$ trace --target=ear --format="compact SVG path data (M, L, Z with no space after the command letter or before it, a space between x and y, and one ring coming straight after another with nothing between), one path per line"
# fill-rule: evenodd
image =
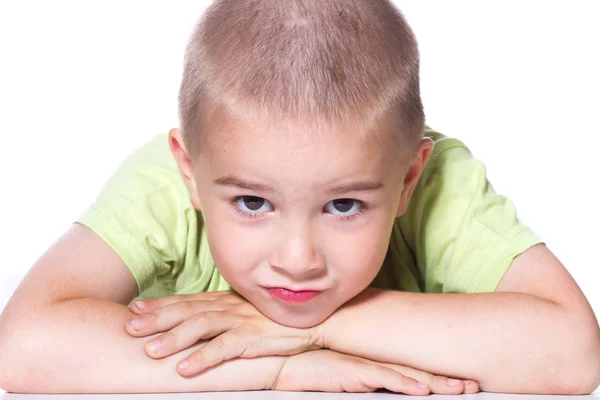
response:
M176 161L189 192L191 202L196 210L201 211L201 209L192 161L183 141L180 129L174 128L169 131L168 138L168 142L173 156Z
M425 137L421 139L418 149L407 167L404 179L401 197L397 211L396 217L399 217L405 213L408 207L410 198L429 159L431 153L433 149L434 143L432 139L428 137Z

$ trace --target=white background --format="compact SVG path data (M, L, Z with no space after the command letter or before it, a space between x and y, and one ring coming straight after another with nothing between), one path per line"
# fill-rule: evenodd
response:
M4 1L0 2L0 164L0 254L0 311L30 266L89 205L120 162L137 147L177 124L177 98L184 48L189 34L207 1L115 1L87 2L57 1ZM600 95L600 44L599 3L595 1L420 1L396 1L415 31L420 46L422 70L422 93L429 125L447 135L461 138L487 167L488 177L496 191L512 199L522 220L530 226L569 269L600 316L598 241L600 221L598 186L598 162Z

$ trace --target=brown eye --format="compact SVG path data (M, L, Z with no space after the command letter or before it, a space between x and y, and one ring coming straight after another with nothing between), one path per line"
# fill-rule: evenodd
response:
M248 209L252 211L256 211L260 209L265 202L265 199L264 199L257 197L251 196L247 196L242 198L243 203Z
M334 208L338 211L343 213L347 212L351 210L353 205L354 205L354 200L348 199L339 199L333 201Z
M346 216L355 214L360 211L362 207L362 203L358 200L352 199L337 199L329 202L325 207L326 211L339 216Z
M237 209L241 212L247 214L262 214L266 212L272 211L270 204L266 199L255 196L240 196L235 199L234 203Z

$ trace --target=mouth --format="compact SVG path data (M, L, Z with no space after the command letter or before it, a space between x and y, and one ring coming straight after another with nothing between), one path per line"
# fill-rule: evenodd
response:
M272 287L270 288L265 288L271 295L273 297L279 300L289 303L304 303L309 301L319 296L323 291L309 290L294 291L286 288L276 287Z

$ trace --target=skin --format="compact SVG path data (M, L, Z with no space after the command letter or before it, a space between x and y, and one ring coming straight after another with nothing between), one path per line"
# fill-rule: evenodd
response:
M300 328L314 326L325 320L346 302L364 290L378 273L386 254L394 219L406 211L411 196L433 148L433 140L424 137L409 163L399 166L388 150L390 141L362 139L357 125L340 126L334 131L297 124L284 124L246 116L211 132L196 159L190 157L182 139L181 131L175 128L169 131L169 145L187 186L193 206L203 213L211 252L218 270L230 285L267 317L280 324ZM273 297L264 287L284 287L296 290L321 290L322 294L305 303L289 304ZM380 182L384 185L377 190L327 193L332 187L356 181ZM269 186L272 192L220 184L214 181L225 176L234 176L240 179Z

